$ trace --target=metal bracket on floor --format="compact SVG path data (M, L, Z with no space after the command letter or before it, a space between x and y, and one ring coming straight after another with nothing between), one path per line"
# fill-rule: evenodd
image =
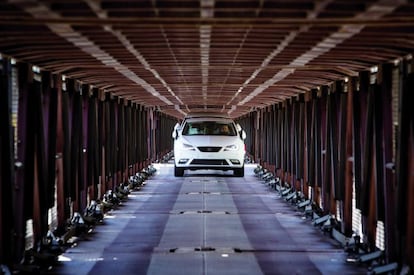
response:
M332 237L341 244L341 246L345 248L346 247L349 245L350 238L347 237L341 232L334 228L332 230Z
M306 200L301 202L300 201L297 205L297 208L300 209L305 207L311 204L311 201L310 200Z
M331 218L331 215L329 214L321 217L317 217L319 218L314 219L313 224L315 226L319 226L326 222L327 221Z
M285 200L287 201L294 200L296 197L296 192L294 191L295 192L290 192L290 193L286 195Z
M364 254L360 255L362 254L351 255L347 258L347 262L352 263L368 263L373 261L377 261L383 256L383 252L380 250L378 250L376 251Z
M395 262L384 265L378 266L377 266L371 269L368 273L369 275L378 274L383 274L385 273L390 274L390 272L392 272L391 274L393 274L397 272L398 267L398 263Z

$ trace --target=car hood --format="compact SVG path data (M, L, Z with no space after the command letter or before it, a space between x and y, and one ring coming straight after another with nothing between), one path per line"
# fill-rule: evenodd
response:
M240 140L241 139L237 136L182 136L182 140L183 142L197 147L202 146L221 146L221 147L234 144Z

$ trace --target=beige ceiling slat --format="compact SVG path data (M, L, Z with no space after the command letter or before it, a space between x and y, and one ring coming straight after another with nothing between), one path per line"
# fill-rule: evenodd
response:
M162 25L167 28L184 28L190 25L209 25L226 29L231 28L245 28L254 25L264 28L286 27L311 26L331 26L354 25L377 26L411 26L414 15L405 16L385 17L379 21L375 18L368 18L363 16L352 18L345 17L341 18L287 18L289 19L271 17L257 18L234 17L220 18L168 17L137 17L97 18L83 17L79 16L73 17L50 17L48 13L43 13L42 16L34 17L5 15L0 17L0 24L13 25L38 25L61 24L76 26L102 26L109 25L117 27L132 27L136 26L145 27L156 27ZM396 2L389 7L399 6L400 2Z

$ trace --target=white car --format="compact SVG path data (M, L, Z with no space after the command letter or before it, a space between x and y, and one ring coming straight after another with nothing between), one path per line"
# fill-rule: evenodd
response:
M186 169L193 170L205 169L226 170L233 170L235 176L244 177L244 169L245 148L244 139L247 137L245 131L241 129L240 125L235 123L232 119L217 115L194 115L186 117L182 123L175 126L172 135L174 139L174 162L175 166L174 174L177 178L183 176Z

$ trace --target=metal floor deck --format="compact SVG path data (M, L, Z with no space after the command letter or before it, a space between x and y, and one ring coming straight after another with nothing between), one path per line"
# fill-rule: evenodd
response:
M224 274L331 274L335 273L348 274L365 274L367 269L345 263L346 255L336 242L324 234L291 205L287 203L255 177L253 171L255 165L247 165L245 178L232 177L232 172L208 171L186 172L183 178L174 178L172 164L161 164L156 174L149 179L141 191L133 192L124 204L106 215L103 225L98 225L87 238L65 252L61 258L65 259L52 272L58 274Z

